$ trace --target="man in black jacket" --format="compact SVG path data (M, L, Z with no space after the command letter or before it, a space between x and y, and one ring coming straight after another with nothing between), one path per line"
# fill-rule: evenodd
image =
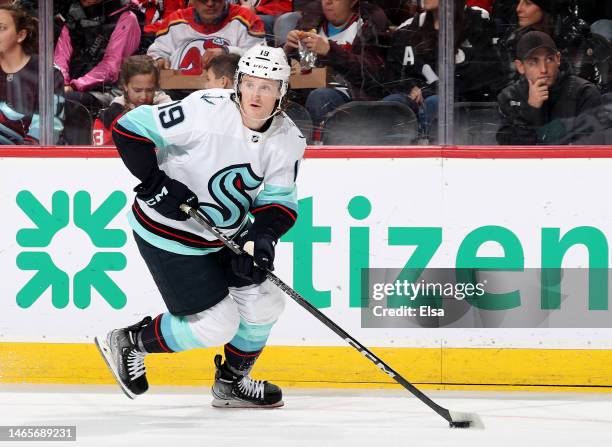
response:
M504 89L498 96L498 102L502 119L502 125L497 134L497 141L503 145L570 144L575 143L600 144L601 134L598 130L601 126L593 113L602 106L601 96L597 88L587 81L560 70L561 57L552 38L543 32L532 31L525 34L520 40L517 46L516 70L521 74L521 78Z

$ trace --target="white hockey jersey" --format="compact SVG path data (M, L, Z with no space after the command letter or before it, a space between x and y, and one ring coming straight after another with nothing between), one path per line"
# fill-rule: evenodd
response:
M171 68L183 70L185 74L200 74L202 70L202 57L208 48L224 48L230 53L242 55L244 51L255 45L263 44L265 34L263 22L259 17L248 9L231 3L228 7L227 15L219 24L202 24L196 18L196 13L193 7L176 11L160 24L155 24L156 38L146 53L154 59L164 58L170 60Z
M158 147L157 158L159 166L168 176L186 184L198 197L201 211L228 236L232 236L245 225L249 211L272 206L283 208L297 215L297 196L295 183L298 167L306 146L305 139L292 121L283 113L275 116L270 126L263 132L253 131L243 125L239 110L232 98L233 90L211 89L196 91L181 101L155 106L141 106L124 115L117 123L124 128L153 142ZM178 254L205 254L219 249L221 244L211 235L204 232L194 220L178 221L167 218L137 199L128 217L130 223L135 232L152 245Z

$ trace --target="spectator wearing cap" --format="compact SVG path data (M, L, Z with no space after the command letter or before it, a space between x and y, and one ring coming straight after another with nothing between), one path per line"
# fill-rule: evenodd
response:
M536 30L552 35L554 22L552 11L553 5L551 1L545 0L519 0L515 5L514 10L516 14L516 23L508 28L505 34L498 42L497 48L502 62L503 78L500 82L500 88L517 79L518 74L515 68L516 52L516 46L521 37L530 31Z
M499 109L502 117L502 125L497 134L498 143L505 145L570 144L590 138L589 144L597 144L598 136L583 125L589 114L602 105L601 96L596 86L585 80L560 70L561 56L554 41L545 32L531 31L522 36L517 46L516 69L521 78L504 89L498 96Z
M501 86L516 79L516 72L514 68L514 61L516 57L516 45L523 35L534 30L547 33L553 38L563 57L563 69L597 84L601 84L600 68L598 68L598 52L597 43L593 41L591 32L587 23L570 10L567 1L541 0L519 0L516 6L517 26L510 29L498 43L498 50L503 63L504 77L501 82Z

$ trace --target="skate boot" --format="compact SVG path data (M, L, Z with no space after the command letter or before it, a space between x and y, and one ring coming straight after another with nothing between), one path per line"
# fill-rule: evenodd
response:
M213 399L212 404L213 407L245 408L264 408L279 407L283 405L281 389L277 386L266 381L254 380L247 375L241 376L233 373L225 363L221 364L222 356L217 354L214 359L216 368L215 381L212 388Z
M107 365L110 370L123 391L129 398L133 399L138 395L142 394L148 390L148 384L145 373L144 358L146 354L142 352L138 349L136 337L139 330L151 322L151 317L145 317L142 321L126 328L116 329L110 332L104 337L95 337L95 342Z

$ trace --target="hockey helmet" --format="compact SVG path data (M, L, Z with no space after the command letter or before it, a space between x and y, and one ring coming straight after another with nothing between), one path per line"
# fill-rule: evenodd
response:
M261 78L276 80L280 82L279 91L280 89L279 105L288 89L289 78L291 70L284 52L282 48L276 48L263 45L256 45L245 52L238 62L238 68L235 75L234 82L234 89L239 99L240 93L239 87L243 75L249 75Z

